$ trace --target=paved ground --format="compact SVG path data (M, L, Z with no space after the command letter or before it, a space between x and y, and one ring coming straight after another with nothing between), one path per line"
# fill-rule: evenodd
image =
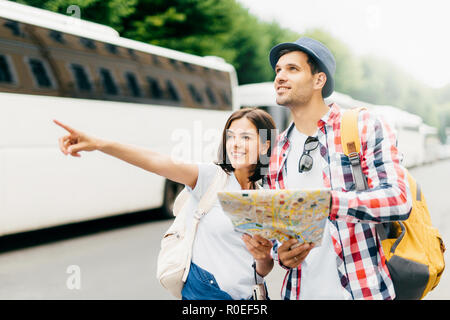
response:
M156 260L159 249L160 238L171 222L170 220L151 219L142 219L141 213L138 224L130 224L129 220L124 219L126 227L103 230L91 225L89 233L64 229L64 234L71 234L72 238L62 239L58 236L56 241L25 248L18 248L0 253L0 299L173 299L160 285L155 278L156 268ZM411 170L418 181L420 181L430 209L434 225L438 227L450 249L450 218L448 214L448 183L450 179L450 160ZM450 272L446 270L438 287L428 295L427 299L450 299ZM267 279L270 294L273 299L278 299L284 271L276 266ZM34 234L35 239L50 238L48 234ZM156 210L144 214L150 217L156 215ZM3 247L14 246L1 239ZM18 242L17 238L5 240ZM446 260L448 265L449 260L447 252ZM76 232L78 237L72 237Z

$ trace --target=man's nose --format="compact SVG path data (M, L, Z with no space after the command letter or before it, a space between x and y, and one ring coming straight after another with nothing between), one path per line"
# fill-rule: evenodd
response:
M275 82L277 83L281 83L286 81L287 80L286 78L286 74L283 70L279 70L281 71L278 71L275 78Z

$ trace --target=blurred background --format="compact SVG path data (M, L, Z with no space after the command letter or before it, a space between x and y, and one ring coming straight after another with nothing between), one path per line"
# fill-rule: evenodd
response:
M183 186L99 154L84 154L81 159L69 159L58 151L57 138L65 133L51 122L54 118L80 130L114 140L136 144L192 161L210 161L215 159L222 128L231 112L245 106L261 107L273 115L279 130L284 130L291 120L289 112L275 103L274 74L267 59L271 46L305 36L315 38L328 46L336 58L335 92L325 101L338 103L342 108L364 106L387 120L397 133L399 150L403 153L403 163L422 185L434 223L446 242L450 232L445 191L450 177L450 43L446 40L450 25L446 15L450 6L446 0L406 1L342 0L338 1L174 0L46 0L10 1L0 0L0 299L171 299L155 279L156 261L161 237L172 221L171 211L174 199ZM450 280L445 271L441 283L427 298L450 299ZM284 271L276 267L268 279L273 298L278 299ZM78 273L81 287L69 285Z

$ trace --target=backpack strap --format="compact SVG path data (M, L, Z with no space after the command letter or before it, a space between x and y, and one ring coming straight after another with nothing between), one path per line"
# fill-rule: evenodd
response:
M190 195L189 191L185 187L177 196L174 202L172 212L173 210L173 215L176 217L184 207L187 202L189 199Z
M227 181L228 175L224 172L222 168L218 166L215 176L211 184L206 191L202 196L199 202L197 209L194 213L193 225L189 240L189 250L185 271L183 275L182 281L185 282L189 273L192 255L193 244L200 219L208 213L214 204L217 198L217 193L219 190L224 188Z
M202 197L199 203L197 212L202 212L207 213L214 202L215 198L214 197L215 195L214 190L218 187L223 186L227 178L227 174L219 167L217 171L213 181L206 193ZM190 196L189 192L185 187L179 194L176 198L173 207L173 212L174 216L177 216L187 202Z
M218 190L223 189L227 180L228 176L223 170L219 165L218 165L216 174L211 184L200 200L198 206L198 208L193 218L200 220L203 216L207 214L209 210L210 210L217 199L217 194Z
M348 156L352 166L352 171L357 191L362 191L367 189L368 187L367 181L362 171L361 164L360 155L361 145L359 136L358 125L358 116L360 111L367 108L361 107L357 108L346 110L343 114L341 122L341 142L344 154Z
M350 109L345 111L342 117L341 128L341 143L345 154L349 157L352 167L352 171L357 191L363 191L368 189L368 184L361 167L360 155L361 147L358 128L358 115L361 110L367 110L363 107ZM383 240L387 238L387 233L386 227L389 228L389 223L382 223L375 226L380 239Z

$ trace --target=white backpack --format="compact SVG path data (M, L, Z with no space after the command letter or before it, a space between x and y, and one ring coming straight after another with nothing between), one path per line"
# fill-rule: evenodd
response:
M198 207L194 214L193 226L190 230L186 230L186 214L188 201L191 196L185 187L174 201L173 213L176 218L161 240L161 249L158 258L156 275L162 286L168 290L171 294L177 298L181 298L181 292L189 272L192 254L192 247L199 221L211 208L217 199L217 192L225 187L228 175L218 166L217 171L212 183L200 200Z

